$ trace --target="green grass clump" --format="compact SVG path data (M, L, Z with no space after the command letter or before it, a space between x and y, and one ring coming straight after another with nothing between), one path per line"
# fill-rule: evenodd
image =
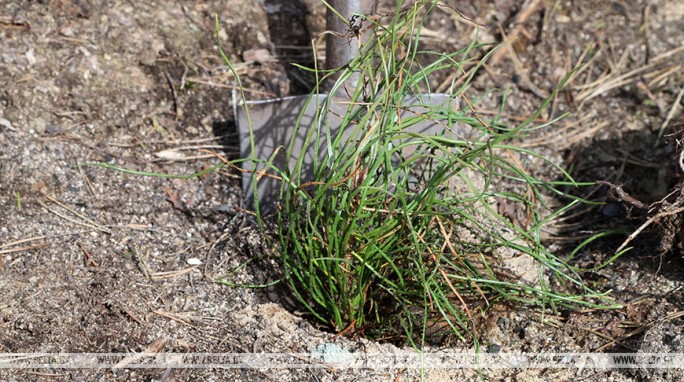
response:
M331 92L341 92L346 79L355 74L361 78L355 89L347 90L351 98L338 131L329 129L330 99L319 108L315 126L294 126L310 130L308 145L319 151L319 160L314 162L314 179L298 180L304 171L302 161L278 174L283 177L280 209L277 215L277 248L289 287L310 313L339 332L360 333L372 338L399 339L422 344L430 335L452 333L465 340L476 337L473 321L497 301L515 301L547 308L588 306L609 307L601 294L584 286L579 275L561 259L551 254L540 241L542 226L567 208L545 213L541 194L562 195L558 188L575 184L562 169L546 161L564 180L551 182L537 179L524 170L516 158L525 156L545 160L535 153L515 146L515 142L537 127L532 122L551 99L543 103L537 113L517 126L492 125L467 108L455 108L476 70L467 75L463 67L479 67L485 60L478 56L479 43L450 54L418 49L422 21L439 2L419 1L405 7L400 0L388 25L375 25L377 36L365 45L361 55L336 73L340 76ZM436 71L458 71L466 78L460 87L451 89L452 101L435 106L423 95L430 90L429 79ZM519 275L512 274L501 254L507 252L528 256L538 268L535 282L519 280ZM525 212L525 224L515 224L497 210L496 201L503 201ZM428 121L442 127L437 134L423 134L411 126ZM300 153L288 151L286 157L299 158ZM418 106L406 103L409 96L417 100ZM308 69L325 77L333 73Z

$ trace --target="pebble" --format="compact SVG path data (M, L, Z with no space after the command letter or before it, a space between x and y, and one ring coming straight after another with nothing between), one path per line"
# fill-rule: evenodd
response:
M603 207L602 212L602 214L606 217L611 218L619 216L621 213L621 204L618 202L609 202Z
M13 128L11 123L9 120L2 118L0 118L0 126L1 126L13 131L15 131L17 130Z
M273 59L270 53L267 49L250 49L243 52L243 59L246 63L251 61L261 64L269 61Z
M197 266L202 264L202 262L200 259L196 258L190 258L186 260L188 264L193 266Z
M35 52L34 52L33 48L30 48L25 54L25 56L30 67L36 64L37 60L35 56Z

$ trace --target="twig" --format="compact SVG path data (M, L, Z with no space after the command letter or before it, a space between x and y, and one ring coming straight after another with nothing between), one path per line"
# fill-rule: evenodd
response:
M28 250L36 249L45 247L49 244L42 243L26 246L16 248L12 248L0 250L0 255Z
M651 36L652 34L650 23L651 11L652 5L647 3L644 8L642 14L643 14L642 18L643 22L640 28L644 36ZM645 45L645 60L647 63L650 59L652 53L652 49L650 43L649 44L650 39L644 39Z
M633 351L638 350L622 342L626 338L622 338L616 339L608 335L602 333L597 330L583 327L578 327L587 332L609 341L611 341L601 347L605 347L617 344L617 345L622 346ZM638 334L641 328L639 328L632 332L631 331L632 335Z
M461 257L456 250L450 240L451 236L451 232L447 233L445 228L443 224L440 219L436 217L442 236L445 239L445 243L449 249L456 259L462 258ZM482 290L477 283L472 283L482 297L488 307L491 304ZM458 293L456 293L452 284L446 279L449 286L457 295L463 304L465 304ZM436 259L433 253L432 257ZM443 271L440 269L441 273Z
M183 112L181 108L178 100L177 93L175 88L174 83L168 71L164 71L164 73L170 88L171 88L174 105L174 110L177 118L181 118L183 116Z
M520 77L521 81L525 88L537 96L545 100L549 96L546 93L534 84L531 81L517 55L510 45L511 44L506 44L502 49L497 52L502 54L507 51L510 57L513 64L514 64L515 70ZM502 35L505 41L511 40L506 36L505 32L501 26L499 26ZM494 65L491 62L490 65Z
M532 14L536 12L542 3L542 0L531 0L522 10L522 11L517 14L513 23L515 25L506 38L505 33L501 36L506 40L512 40L518 38L524 28L524 23ZM505 47L505 48L497 51L489 60L489 66L495 66L510 47Z
M93 229L99 230L106 233L111 233L111 231L95 226L92 225L88 223L84 223L75 219L69 217L53 209L49 208L46 204L41 201L38 201L39 204L50 212L51 212L59 217L68 221L72 223Z
M37 236L24 239L18 240L0 245L0 248L5 248L32 241L43 240L47 238L49 236L45 235L40 235L42 236Z
M168 271L151 273L149 275L152 280L159 280L169 278L177 277L190 272L197 268L196 266L192 266L181 270Z
M111 234L111 231L103 226L103 225L88 218L62 203L55 198L47 194L43 193L44 196L50 201L65 209L89 224L77 223L78 224L85 225L90 227L95 228L103 232ZM51 211L54 213L61 217L62 217L73 222L73 220L67 218L59 214L54 211ZM43 203L39 201L40 204L47 208Z
M616 251L616 253L620 252L623 249L646 228L656 221L664 217L674 215L684 211L684 207L680 207L673 210L665 211L661 212L650 218L640 227L627 238L620 246Z
M82 168L78 166L76 166L80 174L83 179L86 186L89 192L92 197L96 197L96 194L94 189L89 179Z
M676 65L678 66L668 67L643 75L644 79L648 80L647 86L650 88L658 87L662 87L666 79L674 74L680 73L684 67L684 65Z
M209 274L208 269L210 263L211 257L212 252L214 251L218 244L227 239L228 237L233 235L233 232L228 231L224 233L217 239L212 242L206 254L204 265L203 273L205 276ZM215 267L218 268L222 265L223 261Z
M150 268L146 261L146 259L138 253L138 251L133 248L132 251L132 255L139 269L143 274L146 278L150 279Z
M135 354L132 355L123 359L112 367L114 369L121 368L125 368L129 364L134 363L139 360L147 357L151 357L152 355L157 354L166 347L167 339L161 338L156 340L141 353Z
M442 10L446 9L452 12L444 12L451 16L453 21L461 21L467 25L477 27L486 28L486 25L479 23L473 19L465 15L461 12L457 10L457 9L440 1L438 9ZM455 15L457 17L452 17Z
M588 87L591 88L577 95L576 99L583 103L612 89L629 84L636 75L640 73L656 67L661 64L665 59L677 54L684 50L684 46L682 46L655 57L652 62L648 64L612 78L608 79L602 79L586 86L578 87L579 89Z
M143 321L142 321L138 315L129 308L122 304L121 303L121 308L128 316L139 324L142 325L144 325Z
M615 191L620 199L629 203L641 209L647 209L648 206L636 199L631 196L624 191L621 186L615 185L610 183L606 181L598 181L595 183L609 186L613 190Z
M98 263L93 260L91 255L80 242L78 244L80 248L84 254L86 259L85 263L91 263L89 264L95 267L98 267Z
M658 322L662 322L674 320L684 316L684 311L677 311L669 314L662 319L657 321L652 321L645 324L627 333L616 340L607 343L596 349L596 352L600 352L613 345L628 338L632 337L643 332L644 332L652 327Z
M189 69L187 65L184 61L181 61L181 63L184 67L184 71L181 77L181 82L179 88L180 90L185 89L186 82L188 71L189 73Z
M557 129L553 137L549 137L543 136L539 138L526 140L525 142L521 142L519 146L524 148L545 145L559 149L564 149L580 141L593 135L593 134L609 125L608 120L589 127L582 123L591 116L588 115L575 122L569 123L562 127Z
M659 130L657 138L654 146L658 145L661 138L664 130L667 126L673 117L684 94L684 87L679 92L666 118Z
M155 310L152 312L161 316L172 320L181 323L190 327L196 328L196 326L192 325L191 321L183 318L180 315L160 310Z
M449 279L449 277L443 269L442 267L439 267L438 270L451 290L460 302L464 310L471 321L472 321L473 317L470 309L465 301L460 294L453 285ZM431 251L429 247L426 248L430 253L430 257L433 262L438 263L438 257ZM426 242L422 235L417 235L417 237L424 245ZM455 256L458 258L458 254L456 252ZM438 222L440 222L439 218L436 218Z

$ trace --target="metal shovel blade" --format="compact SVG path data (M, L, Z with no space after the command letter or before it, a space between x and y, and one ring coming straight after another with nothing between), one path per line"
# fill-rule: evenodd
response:
M248 101L246 106L249 110L250 118L248 122L245 106L236 108L236 116L239 132L241 158L247 159L242 165L245 171L242 175L244 198L244 208L254 210L255 205L253 183L253 171L262 172L268 168L261 161L271 161L272 165L283 171L294 167L298 159L302 159L302 168L298 179L293 179L297 185L313 181L314 171L314 162L327 153L326 138L327 132L314 133L314 137L318 136L318 148L313 144L306 142L312 129L329 128L329 136L334 137L338 134L343 116L350 111L348 98L323 95L289 97L264 101ZM458 100L447 94L431 94L421 96L419 100L411 96L405 100L401 118L413 117L437 106L449 111L456 111L459 105ZM271 169L258 177L257 188L260 212L264 214L271 213L279 197L281 185L277 172ZM442 123L426 119L407 128L408 132L430 135L452 135L453 126L446 126ZM343 143L351 134L351 129L342 133ZM333 98L327 108L324 104L329 96ZM287 158L286 153L291 144L291 156ZM321 110L327 110L327 115L321 115ZM412 152L405 152L403 156L410 156ZM254 142L252 151L252 136Z
M267 161L280 170L292 169L299 158L304 162L298 179L292 179L297 185L313 181L314 162L326 152L326 136L336 137L344 114L349 112L349 96L339 95L316 94L309 96L296 96L260 101L245 101L238 99L234 91L233 96L237 128L239 136L241 157L247 160L241 163L244 170L242 177L245 209L255 210L254 171L258 172L256 192L260 214L267 214L273 212L280 193L281 183L276 172L271 168L265 175L261 173L269 168L263 164ZM419 97L421 102L414 98L407 98L404 103L405 111L402 116L413 116L425 109L427 105L440 105L452 111L458 107L458 103L452 96L445 94L432 94ZM326 67L331 68L343 66L356 56L358 50L353 47L357 44L341 45L328 38L326 50ZM375 0L327 0L331 5L347 18L355 14L369 14L374 11L376 4ZM434 135L445 134L445 125L432 121L426 120L409 127L411 132ZM327 20L327 29L342 31L351 27L344 23L329 10ZM307 136L312 129L319 129L324 126L330 131L313 136L319 136L318 151L313 144L307 144ZM290 158L286 158L286 150L291 147ZM332 97L329 105L323 106L328 97ZM321 115L320 110L327 110L327 115ZM348 86L353 89L355 84Z

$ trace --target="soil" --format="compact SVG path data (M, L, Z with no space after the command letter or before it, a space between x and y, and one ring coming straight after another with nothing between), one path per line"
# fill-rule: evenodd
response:
M221 42L253 99L305 93L312 88L312 79L289 63L311 63L310 37L323 31L325 9L317 0L212 0L201 2L70 0L18 1L0 0L0 353L35 352L80 352L103 353L151 350L175 352L307 352L331 342L351 351L397 352L398 346L342 337L326 331L294 308L279 288L232 287L213 282L222 276L238 285L264 285L275 278L276 263L263 256L270 249L248 215L239 209L242 197L238 173L226 168L187 180L130 175L77 164L100 162L145 172L192 174L219 163L205 148L235 159L237 144L230 94L237 84L220 57L214 39L215 14L219 16ZM566 120L532 133L524 144L564 164L578 180L605 180L623 190L605 185L578 193L609 204L586 208L548 239L561 257L569 251L566 241L602 230L623 231L584 248L573 261L588 268L608 260L631 231L653 220L629 245L636 247L613 264L585 276L594 287L606 290L625 307L612 311L577 311L543 315L521 306L489 313L479 331L480 341L492 352L683 352L684 281L682 197L680 158L682 109L684 7L679 0L571 1L478 0L446 3L484 27L477 29L449 7L438 7L427 20L425 46L447 52L465 46L476 33L481 41L501 41L503 34L515 37L511 53L494 54L466 94L483 114L498 109L502 93L507 92L505 111L512 119L529 115L576 63L586 64L541 118L550 119L570 110ZM251 369L46 369L18 370L0 369L0 381L14 381L357 380L409 381L420 378L419 370ZM481 370L482 379L518 381L582 379L592 381L681 380L683 371L532 369L524 370ZM426 380L459 380L479 377L474 370L426 370ZM444 92L451 76L447 72L432 85ZM444 350L469 351L471 345L455 342ZM392 1L382 1L378 13L393 9Z

